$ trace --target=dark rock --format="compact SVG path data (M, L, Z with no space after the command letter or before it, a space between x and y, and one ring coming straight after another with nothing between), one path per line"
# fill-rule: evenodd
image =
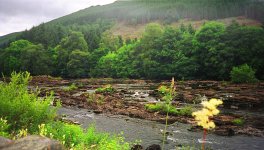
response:
M31 135L33 136L28 136L13 142L9 144L3 145L5 146L0 147L1 150L36 150L63 150L65 149L58 141L52 140L48 138L35 135Z
M235 135L235 131L231 128L223 128L225 129L221 129L215 130L215 132L214 133L218 135L225 136L234 136Z
M93 112L96 114L101 114L102 112L102 110L94 110Z
M150 145L150 146L145 149L147 150L161 150L161 149L160 145L154 144L152 145Z
M139 144L135 145L132 147L131 146L131 150L143 150L143 146L141 145L137 145Z

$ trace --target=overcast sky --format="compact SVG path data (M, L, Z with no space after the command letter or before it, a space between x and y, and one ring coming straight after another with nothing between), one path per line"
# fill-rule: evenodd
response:
M43 22L46 22L54 19L60 17L94 5L102 5L111 3L116 0L0 0L0 36L10 33L24 30L29 29L33 26L35 26Z

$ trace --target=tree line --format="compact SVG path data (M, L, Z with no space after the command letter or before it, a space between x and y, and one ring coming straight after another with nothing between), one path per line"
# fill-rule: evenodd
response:
M171 26L163 26L153 23L147 25L145 31L141 39L128 39L124 40L121 36L115 36L108 30L101 33L97 46L93 47L93 40L87 42L83 33L78 31L72 31L61 39L58 44L53 47L46 47L40 44L26 40L18 40L13 42L6 48L0 50L0 70L3 74L8 75L13 71L28 71L35 75L49 75L74 78L91 77L133 78L160 79L169 79L173 76L179 79L202 79L229 80L231 68L244 64L250 65L256 72L256 76L260 79L264 79L264 30L262 27L242 26L235 22L227 26L219 22L207 22L196 30L190 25L186 26L182 24L178 29Z

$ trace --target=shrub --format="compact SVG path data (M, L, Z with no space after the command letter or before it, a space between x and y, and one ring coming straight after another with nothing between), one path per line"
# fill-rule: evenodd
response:
M109 84L107 85L106 85L101 88L97 88L95 92L98 93L114 93L116 90L112 87L113 86Z
M62 89L67 92L72 91L78 89L78 88L74 83L69 86Z
M85 132L80 126L76 125L68 124L60 122L54 122L47 124L43 124L39 126L39 134L45 136L61 141L66 147L70 148L83 150L86 149L93 149L104 150L108 149L117 150L127 150L130 148L130 144L124 141L123 137L119 136L110 136L109 134L99 133L95 131L95 126L90 126Z
M167 106L163 103L158 103L154 104L145 104L145 108L149 111L153 112L157 112L159 111L163 113L167 113L167 110L170 115L183 116L190 116L192 113L192 107L188 106L178 109L175 107L171 105L169 106Z
M7 131L9 127L8 123L7 125L7 120L0 118L0 136L7 137L9 137L8 131Z
M231 81L235 83L252 83L257 82L257 80L255 76L255 72L251 67L246 64L236 67L233 67L231 73L230 72L231 77Z
M52 95L48 96L44 98L38 98L36 93L29 93L27 87L28 83L31 78L28 72L23 73L12 73L11 78L11 82L7 83L0 83L0 118L5 118L10 125L10 130L17 131L20 129L28 129L29 133L31 133L38 130L38 125L42 123L52 122L56 115L56 108L50 108L50 104L54 99Z
M235 125L239 126L243 126L245 122L246 121L242 118L237 118L235 119L231 122Z
M99 94L93 93L88 93L87 96L87 102L90 103L94 102L95 103L100 105L103 104L104 100L104 96Z

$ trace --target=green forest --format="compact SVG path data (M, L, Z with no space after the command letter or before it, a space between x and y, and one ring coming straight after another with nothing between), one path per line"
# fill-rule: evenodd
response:
M229 80L231 68L246 64L256 70L256 75L259 79L263 79L264 62L263 58L264 54L264 29L260 27L241 26L234 22L228 26L218 22L208 22L196 30L191 25L187 26L182 25L180 28L174 28L170 26L163 27L158 24L152 23L147 25L142 38L138 39L129 39L125 40L120 36L115 36L107 31L103 32L97 49L92 49L93 42L89 43L82 32L72 31L66 36L60 40L59 44L54 47L45 48L42 44L35 44L27 40L18 40L13 42L6 48L1 50L0 59L1 72L7 75L14 71L28 71L35 75L41 75L45 74L72 78L89 77L135 78L160 79L168 79L172 76L182 79L204 79Z
M134 0L132 1L118 1L112 4L103 6L94 6L46 23L44 23L23 32L11 34L0 38L0 71L5 75L10 75L12 71L28 71L33 75L50 75L71 78L98 77L127 78L164 79L169 79L173 76L179 79L200 79L229 80L231 71L233 67L238 67L242 65L248 65L255 74L258 79L264 79L263 73L264 59L264 28L260 26L247 26L241 25L234 20L231 24L227 25L216 21L208 21L198 28L194 28L191 24L178 27L171 26L171 23L176 22L181 19L188 18L194 20L201 20L203 19L212 20L230 17L243 16L263 22L263 5L262 1L252 0L220 0L201 0L197 1L191 0L168 0L164 1L150 0ZM131 39L115 35L110 30L116 22L125 22L129 25L143 24L147 24L144 33L140 37ZM161 23L152 23L157 20Z

